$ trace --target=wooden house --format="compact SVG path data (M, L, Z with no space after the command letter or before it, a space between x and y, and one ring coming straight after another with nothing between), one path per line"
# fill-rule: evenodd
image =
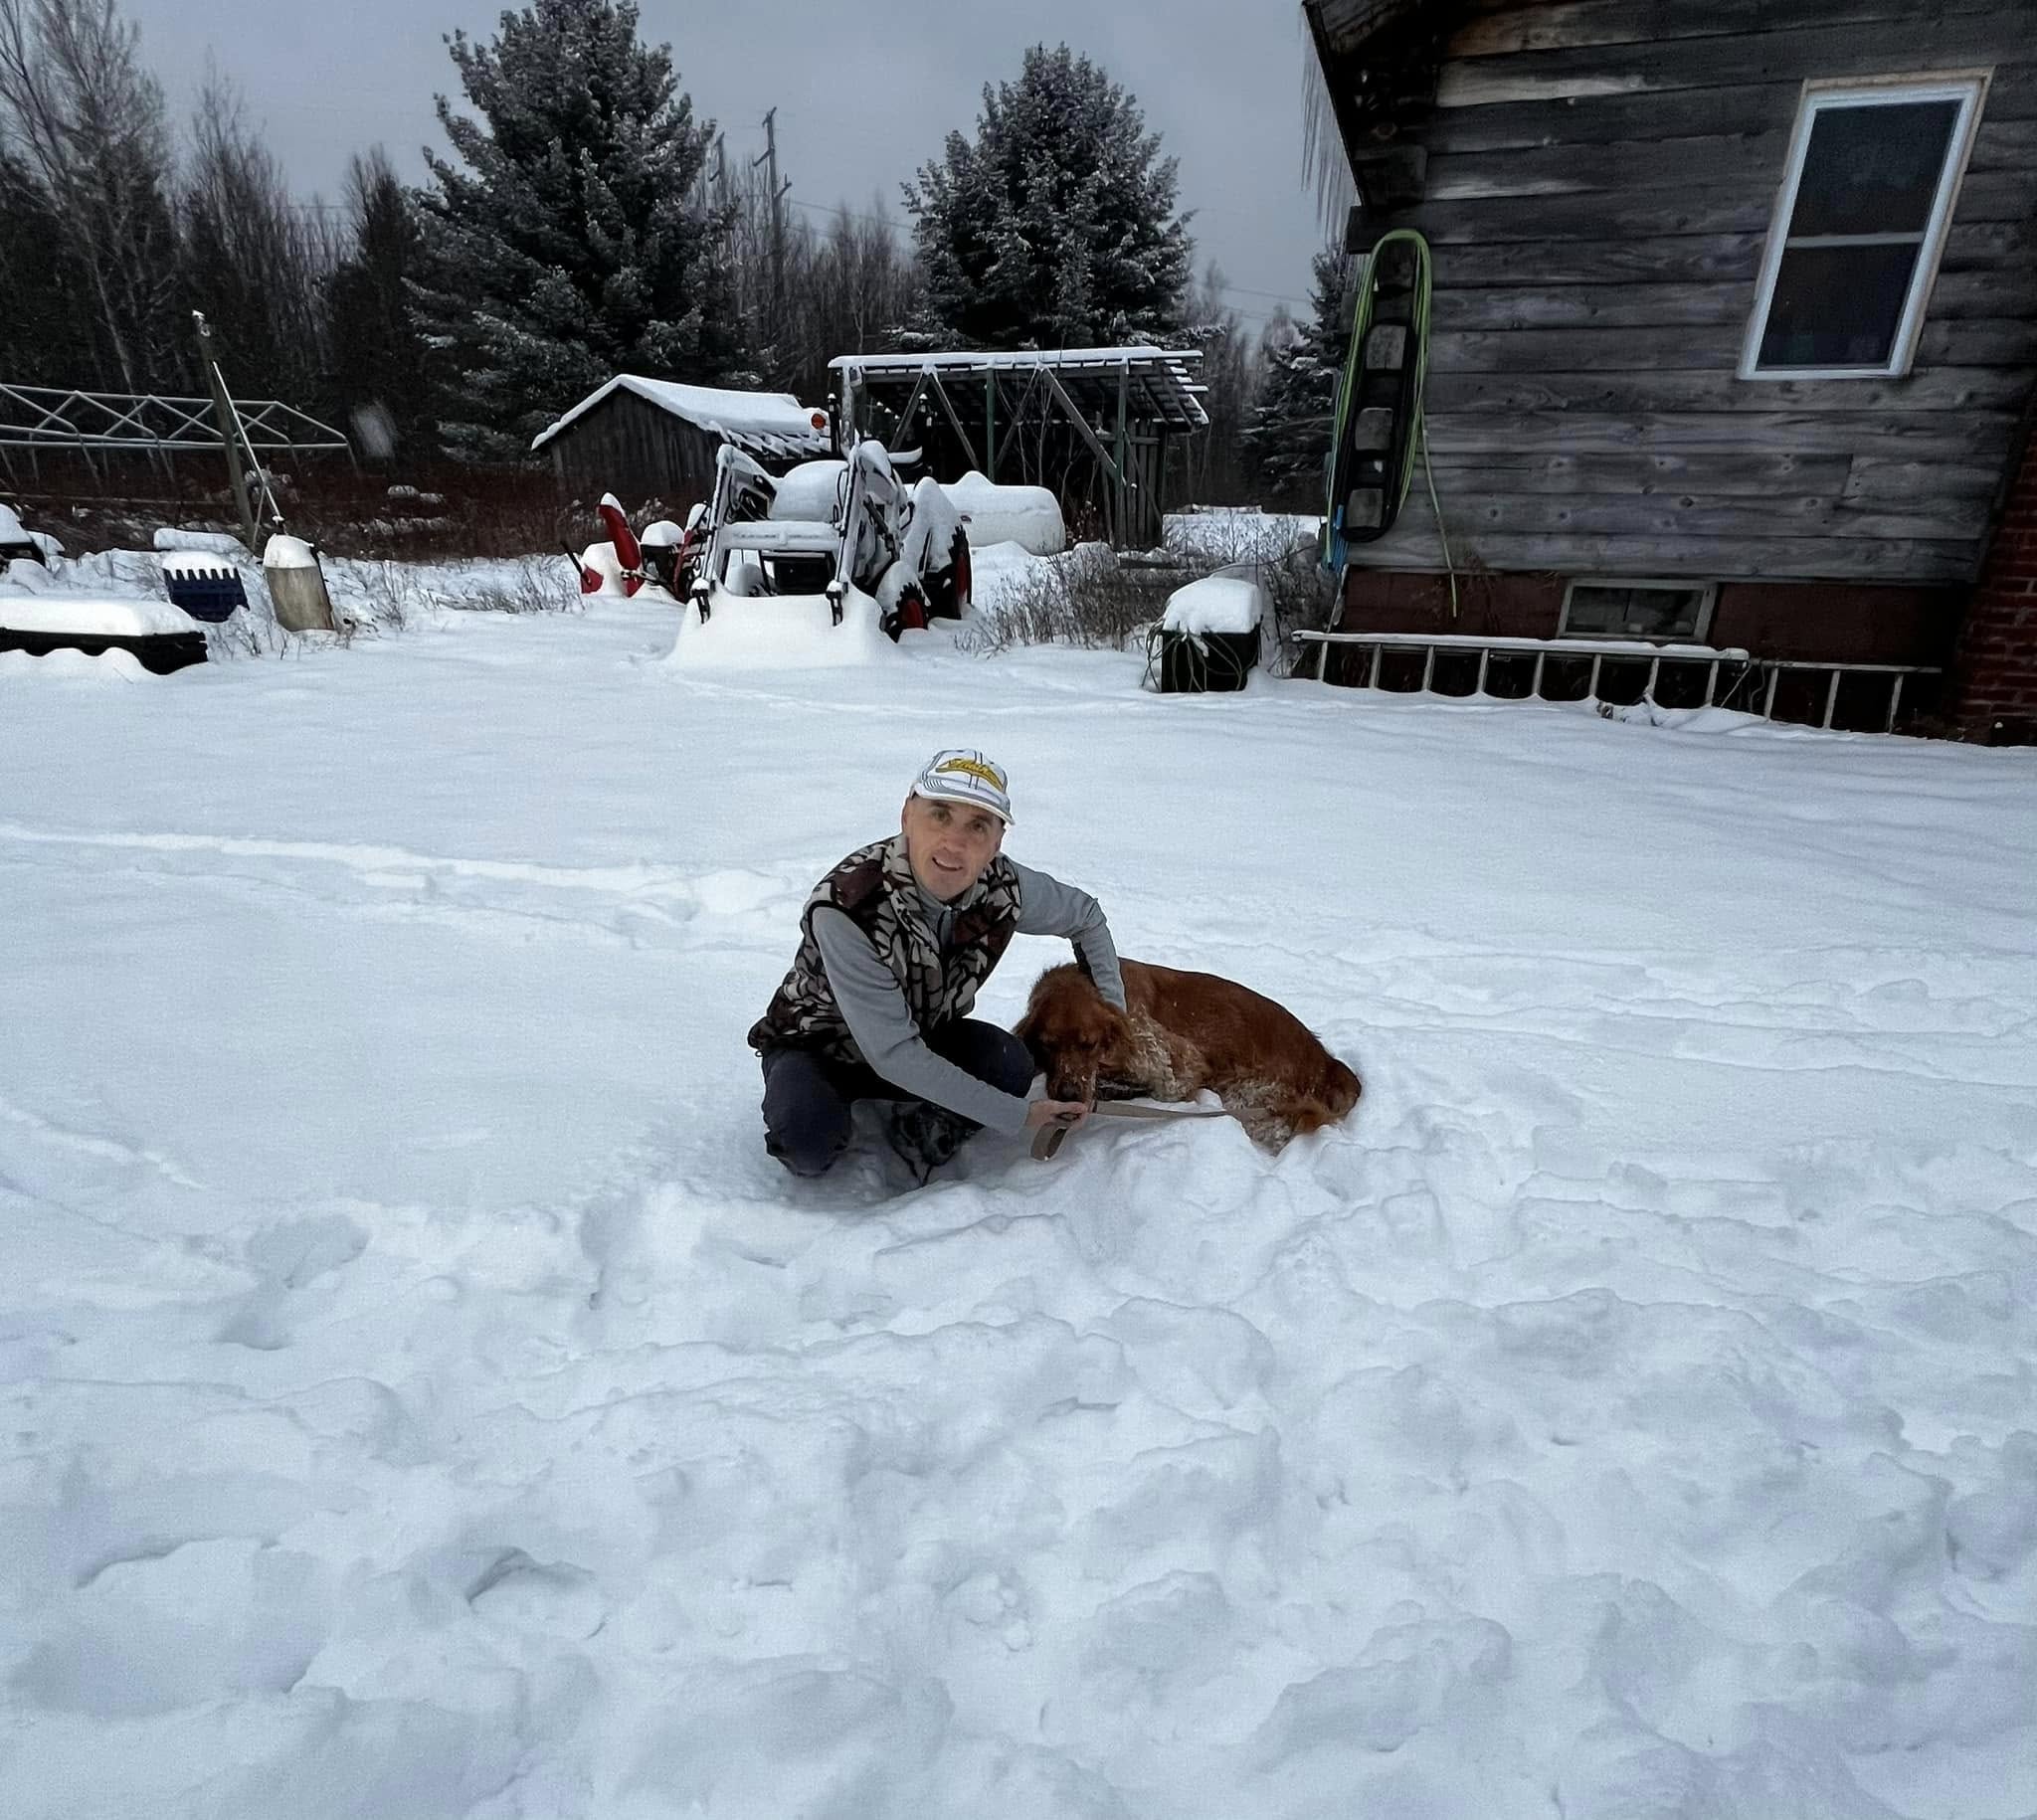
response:
M2037 718L2037 485L2026 466L2037 366L2037 0L1303 0L1324 101L1322 166L1355 196L1347 252L1364 252L1388 229L1416 229L1432 252L1424 410L1428 461L1389 532L1352 549L1340 625L1347 633L1440 637L1446 664L1483 638L1512 661L1538 641L1643 639L1745 653L1772 711L1835 724L1887 725L1923 709L2006 738Z
M574 406L532 441L532 452L547 451L562 490L591 499L611 490L628 504L657 499L675 516L710 493L717 449L728 443L756 458L769 472L780 473L799 461L830 455L832 449L828 415L785 394L725 390L621 374Z

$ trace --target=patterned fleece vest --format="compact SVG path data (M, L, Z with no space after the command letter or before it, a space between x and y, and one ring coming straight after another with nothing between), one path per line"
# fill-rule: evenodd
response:
M829 982L811 923L816 909L829 905L845 913L864 934L897 981L921 1033L970 1013L978 990L1008 948L1019 915L1022 892L1016 872L1002 854L992 860L971 903L955 912L945 956L922 911L920 893L901 834L860 848L839 862L815 888L802 912L802 940L792 967L762 1018L749 1030L748 1043L761 1052L788 1046L818 1051L835 1060L862 1062Z

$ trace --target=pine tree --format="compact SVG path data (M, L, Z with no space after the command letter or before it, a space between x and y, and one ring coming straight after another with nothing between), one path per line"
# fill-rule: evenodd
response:
M409 290L419 272L419 232L413 208L380 146L350 162L347 185L350 248L327 279L322 298L326 340L330 349L329 406L361 428L372 453L400 453L412 459L433 454L436 444L428 353ZM380 447L393 436L393 451Z
M1335 250L1318 253L1313 263L1310 322L1305 327L1279 321L1269 328L1263 342L1264 371L1257 401L1243 437L1269 501L1319 506L1325 490L1324 465L1330 450L1336 397L1349 345L1352 270L1349 262Z
M695 197L713 126L695 119L665 47L648 48L637 41L638 12L631 0L536 0L523 12L503 13L497 40L474 46L460 32L447 41L477 122L438 96L439 119L466 171L432 156L435 185L422 196L428 267L415 294L447 377L442 426L449 449L473 459L514 459L559 412L621 371L713 384L741 383L746 374L727 273L717 263L714 227Z
M1177 161L1160 156L1160 136L1147 133L1135 99L1096 66L1063 46L1027 50L1018 82L985 87L975 142L951 131L942 161L927 163L904 192L927 280L931 313L952 338L987 347L1062 347L1162 340L1178 332L1193 251L1185 219L1176 213Z

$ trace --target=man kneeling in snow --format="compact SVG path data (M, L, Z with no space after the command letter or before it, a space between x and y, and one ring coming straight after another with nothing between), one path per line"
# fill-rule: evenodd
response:
M1105 999L1124 1008L1121 972L1105 918L1094 898L1005 857L1000 848L1013 817L1006 772L976 751L937 753L914 781L902 809L900 833L850 852L814 888L802 916L802 940L791 970L747 1039L762 1056L767 1150L797 1176L822 1176L847 1145L853 1100L889 1100L888 1139L921 1182L985 1125L1011 1136L1046 1124L1079 1124L1090 1109L1076 1102L1026 1101L1034 1066L1023 1044L1008 1030L968 1015L980 987L1018 933L1069 937Z

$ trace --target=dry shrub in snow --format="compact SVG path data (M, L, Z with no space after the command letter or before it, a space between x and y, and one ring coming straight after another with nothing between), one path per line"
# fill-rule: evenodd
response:
M584 599L561 559L526 558L495 564L488 580L463 594L447 596L444 604L457 610L525 614L582 610Z
M1039 560L1004 589L999 600L974 612L958 640L962 648L986 654L1020 645L1055 642L1087 647L1121 648L1134 631L1159 616L1168 594L1186 578L1177 569L1130 562L1100 544L1082 544L1064 556Z
M1297 520L1244 511L1219 511L1170 517L1166 545L1155 551L1116 553L1099 544L1080 545L1064 557L1044 560L1005 586L998 599L977 609L959 639L963 649L987 654L1022 644L1063 643L1086 647L1119 648L1160 619L1170 594L1192 582L1222 571L1248 572L1268 590L1274 622L1266 631L1287 668L1295 629L1324 627L1331 611L1335 581L1318 564L1312 534Z

